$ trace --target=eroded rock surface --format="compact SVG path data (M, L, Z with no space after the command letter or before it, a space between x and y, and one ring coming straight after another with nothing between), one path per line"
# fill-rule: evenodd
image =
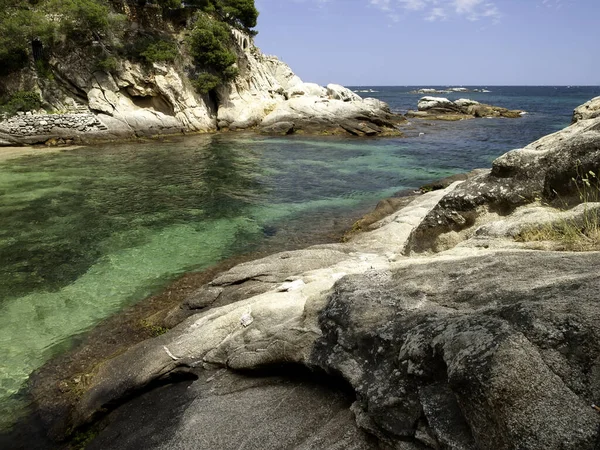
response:
M345 394L331 384L327 386L308 376L301 377L303 371L289 368L287 376L246 377L225 371L199 371L199 379L160 388L125 405L107 418L108 427L87 449L138 450L143 441L144 448L169 449L237 449L276 450L284 448L323 450L365 450L378 448L376 440L358 427L349 408L351 403Z
M449 248L475 233L478 225L491 220L495 217L511 213L516 207L540 200L562 204L572 201L579 201L579 190L573 180L587 175L591 171L595 174L600 173L600 118L580 121L558 132L544 137L522 149L510 151L494 161L491 171L472 178L444 198L425 218L414 231L407 245L406 252L440 251Z
M600 117L600 97L596 97L582 105L576 108L573 114L573 123L581 120L585 120Z

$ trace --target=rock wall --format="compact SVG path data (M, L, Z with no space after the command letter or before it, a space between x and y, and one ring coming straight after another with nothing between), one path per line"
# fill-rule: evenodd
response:
M102 136L108 131L108 127L101 122L97 116L91 113L75 114L33 114L29 113L15 116L0 123L0 138L5 135L4 141L12 138L20 140L29 140L36 142L58 138L65 140L75 140L84 135L88 138L95 135Z

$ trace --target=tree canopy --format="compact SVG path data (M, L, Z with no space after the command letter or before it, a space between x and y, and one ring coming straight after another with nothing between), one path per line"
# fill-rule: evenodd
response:
M70 51L75 48L89 48L90 57L94 59L97 70L116 70L119 58L135 60L145 63L174 62L184 54L169 28L156 29L146 26L131 28L125 26L127 19L124 14L118 14L114 10L127 11L127 7L145 7L148 3L162 8L163 20L168 21L170 17L181 17L181 13L195 17L185 45L193 59L198 90L204 94L237 76L237 57L230 27L235 27L252 34L257 23L258 13L253 0L10 0L0 0L0 77L25 67L33 55L39 74L42 67L48 76L52 77L47 58L43 62L38 59Z
M254 4L254 0L190 0L184 3L189 5L193 5L208 13L215 13L219 15L223 21L230 23L232 25L241 27L249 30L250 29L256 27L259 13Z

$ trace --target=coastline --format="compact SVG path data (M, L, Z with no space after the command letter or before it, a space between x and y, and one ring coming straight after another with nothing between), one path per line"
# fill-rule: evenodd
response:
M164 301L168 302L169 307L173 307L191 293L216 275L244 261L254 260L264 255L251 254L239 259L224 262L222 266L218 266L207 271L195 274L188 274L171 285L160 294L141 301L129 310L114 316L101 324L98 328L98 340L101 344L97 350L104 354L106 359L121 353L133 343L161 334L166 330L161 321L165 316L168 308L164 308ZM59 376L51 380L55 382L61 394L71 392L78 397L85 389L86 377L79 378L77 373L70 373L61 380ZM65 356L62 367L56 370L57 374L71 364L89 363L91 367L99 365L96 351L85 346L79 354ZM393 213L394 202L381 201L379 209L384 215L369 214L371 219L356 227L362 229L368 229L370 225ZM447 187L448 183L433 182L422 191L428 191ZM399 207L405 207L406 203L398 202ZM91 377L94 371L83 370L89 372ZM484 175L476 172L473 176ZM139 306L139 311L133 311ZM60 383L66 379L66 384ZM153 309L158 304L159 308ZM41 371L48 369L44 367Z

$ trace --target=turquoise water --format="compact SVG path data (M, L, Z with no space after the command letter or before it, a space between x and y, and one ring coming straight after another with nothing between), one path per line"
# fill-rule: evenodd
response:
M207 267L226 258L253 251L283 249L321 240L349 225L348 218L371 209L379 199L432 180L477 167L487 167L496 156L568 124L573 107L600 93L599 89L556 97L538 92L530 96L495 93L493 104L516 103L531 114L520 120L484 120L437 124L413 130L426 133L422 137L361 140L349 138L262 137L250 134L219 134L146 143L105 145L58 153L41 153L0 163L0 318L0 428L9 425L25 411L25 387L29 374L58 352L68 347L70 339L126 306L156 292L182 273ZM419 99L402 88L372 88L397 111Z

